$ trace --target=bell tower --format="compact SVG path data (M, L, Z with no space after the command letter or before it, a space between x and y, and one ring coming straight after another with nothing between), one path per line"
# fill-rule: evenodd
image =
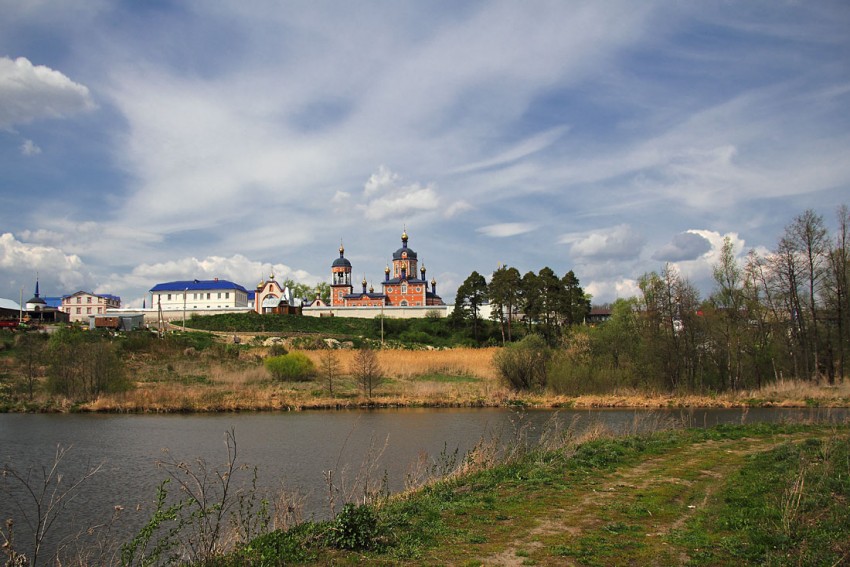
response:
M352 293L353 290L351 277L352 267L350 262L344 256L344 247L341 242L339 249L339 258L335 259L332 265L331 298L331 306L338 307L345 305L344 296Z

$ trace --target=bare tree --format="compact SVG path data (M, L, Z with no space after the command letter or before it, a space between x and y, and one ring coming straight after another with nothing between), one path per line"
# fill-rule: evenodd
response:
M327 383L328 391L330 395L333 395L334 380L339 374L339 360L335 349L328 347L321 352L320 359L320 366L321 372Z
M837 339L834 344L837 355L838 375L842 380L845 375L845 361L850 341L850 307L848 303L848 287L850 287L850 271L848 271L848 260L850 260L850 250L848 250L848 227L850 227L850 210L845 204L837 209L837 231L828 251L829 268L824 287L826 296L827 306L833 315L832 319L837 323ZM830 383L834 382L834 372L829 372ZM832 341L830 341L830 352L832 352Z
M2 468L2 491L17 509L20 516L31 532L31 560L29 564L33 567L37 565L47 537L56 522L63 514L71 503L80 493L80 487L101 470L102 463L90 468L77 479L66 478L61 471L62 462L70 448L58 446L52 463L49 467L31 468L24 472L8 465ZM13 492L9 482L16 484L23 489L24 497L16 497L21 491ZM11 524L7 523L9 534L5 534L5 539L11 539Z
M810 209L796 217L786 230L783 240L797 259L802 279L801 283L805 285L802 289L804 296L798 301L801 319L806 326L801 338L804 343L804 351L807 355L806 365L808 378L817 378L824 368L821 358L823 345L820 334L820 315L819 299L826 270L827 253L829 244L828 234L821 216Z
M365 345L359 349L354 358L353 362L352 373L357 379L364 394L371 399L373 393L373 389L380 383L382 376L382 372L377 357L377 352L367 345Z

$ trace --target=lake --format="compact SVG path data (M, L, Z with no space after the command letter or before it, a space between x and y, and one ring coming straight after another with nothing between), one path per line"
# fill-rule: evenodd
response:
M548 427L571 428L577 432L600 422L616 432L630 432L670 421L698 427L729 423L809 419L845 421L849 410L771 408L743 410L529 410L520 412L506 409L399 409L178 415L0 414L0 465L12 467L21 474L30 474L30 486L37 486L60 447L68 450L58 467L65 487L92 468L102 464L100 471L84 483L53 531L54 540L73 536L83 528L109 520L116 506L124 508L115 530L124 539L132 537L150 516L158 485L169 475L156 462L166 459L195 463L202 458L210 470L223 467L227 459L225 433L231 430L236 436L237 462L257 468L260 491L279 492L281 487L303 495L303 519L326 518L330 512L326 474L332 470L338 500L348 493L363 494L354 482L368 474L372 480L386 479L388 488L395 493L405 487L405 480L417 469L417 464L448 462L456 454L459 459L482 439L500 439L502 443L515 442L517 438L536 439ZM0 519L15 517L20 545L26 524L17 505L32 503L19 484L8 478L0 481ZM247 470L233 476L241 486L251 481L251 472Z

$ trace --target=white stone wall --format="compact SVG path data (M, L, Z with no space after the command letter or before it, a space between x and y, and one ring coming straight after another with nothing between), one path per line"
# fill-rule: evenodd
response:
M388 318L423 318L429 316L429 312L434 312L438 313L440 317L447 317L448 306L442 305L440 306L379 307L304 307L302 311L303 315L315 317L328 316L360 318L374 318L382 315Z

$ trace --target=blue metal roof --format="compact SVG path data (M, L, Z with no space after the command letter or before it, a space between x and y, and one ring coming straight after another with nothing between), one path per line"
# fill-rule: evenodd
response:
M196 280L168 282L157 284L149 292L177 292L184 291L231 290L233 289L248 293L244 287L231 281L218 279L220 280Z

